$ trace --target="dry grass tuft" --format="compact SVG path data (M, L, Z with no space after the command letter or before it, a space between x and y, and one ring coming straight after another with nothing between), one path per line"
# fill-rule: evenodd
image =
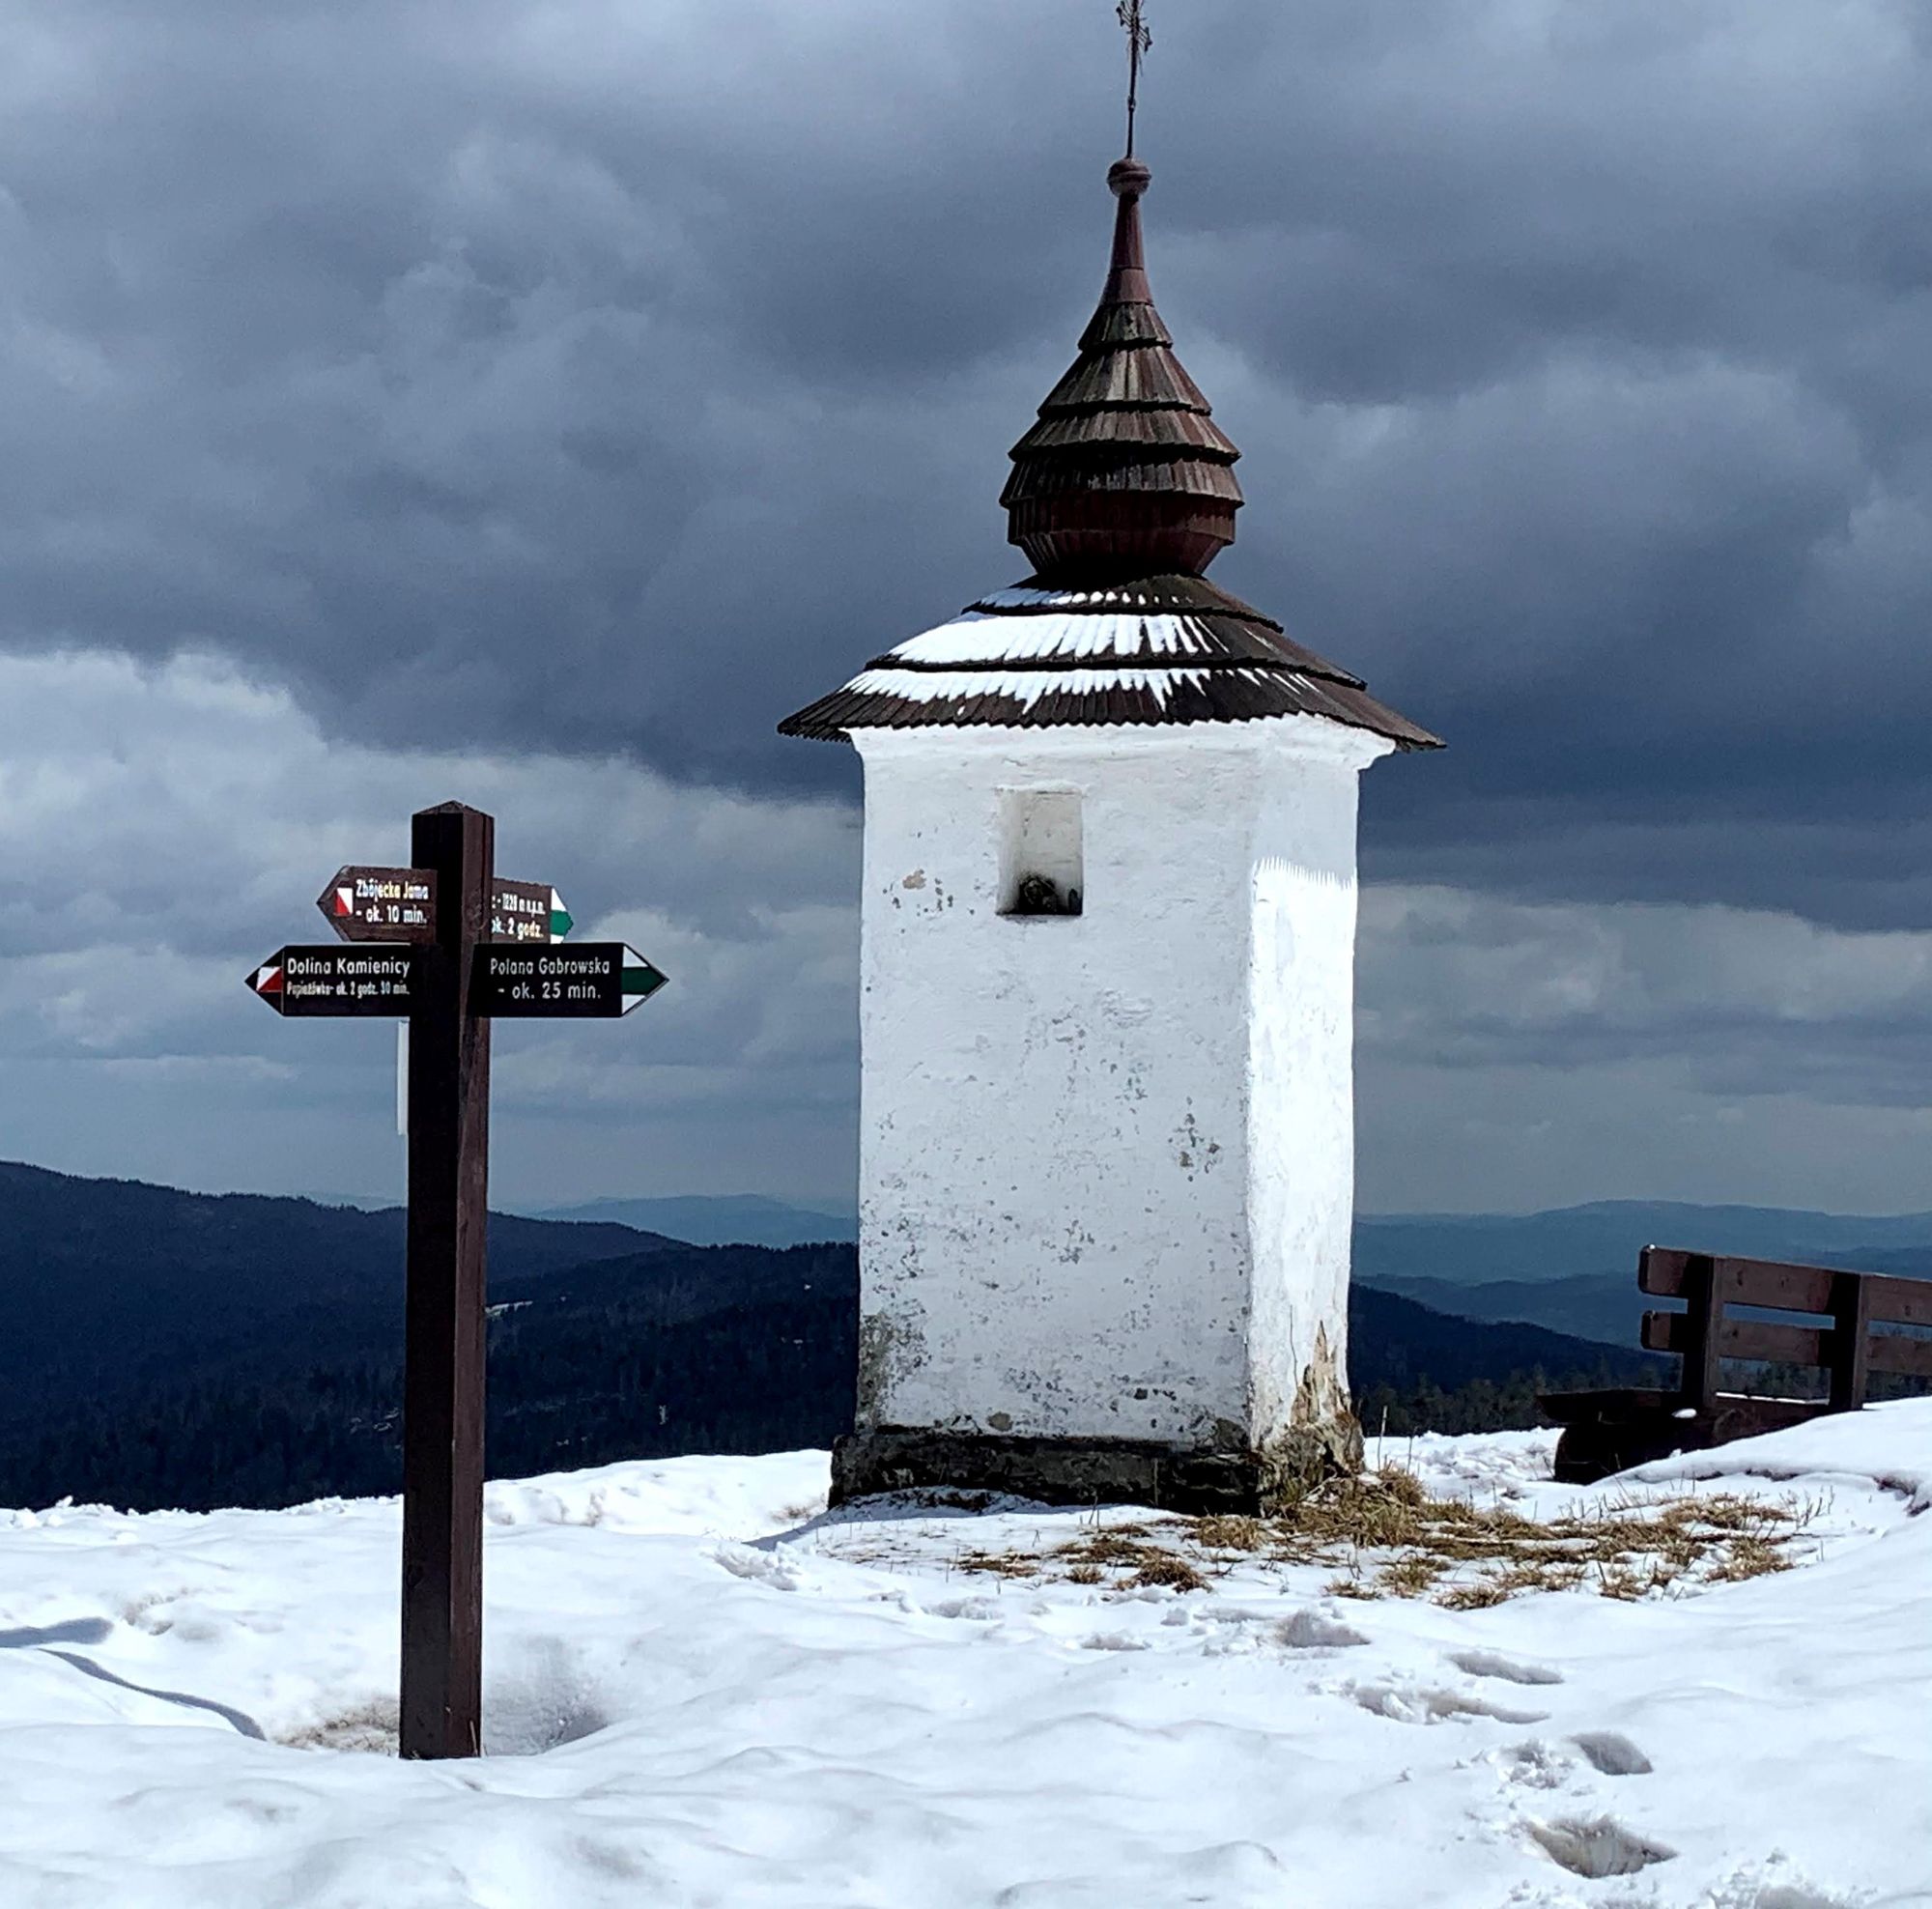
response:
M1544 1592L1573 1588L1583 1581L1588 1569L1581 1559L1516 1558L1505 1563L1494 1573L1494 1581L1509 1595L1529 1592Z
M1375 1592L1404 1598L1419 1597L1430 1590L1450 1567L1448 1559L1421 1551L1409 1551L1399 1553L1380 1566L1375 1581Z
M1712 1581L1734 1582L1790 1570L1792 1561L1773 1542L1758 1534L1742 1533L1732 1538L1722 1556L1705 1575Z
M1204 1550L1249 1553L1263 1549L1267 1541L1267 1528L1264 1521L1256 1517L1236 1515L1209 1515L1194 1521L1193 1540Z
M1026 1554L975 1553L960 1560L960 1569L1013 1578L1056 1577L1079 1584L1199 1591L1238 1566L1324 1565L1340 1571L1323 1587L1332 1598L1431 1598L1448 1610L1482 1610L1520 1595L1593 1586L1604 1597L1629 1601L1693 1585L1737 1581L1789 1568L1788 1546L1807 1531L1820 1506L1719 1493L1672 1496L1623 1492L1543 1523L1505 1508L1430 1496L1417 1478L1395 1467L1315 1486L1270 1519L1230 1515L1095 1525L1048 1552Z
M1028 1579L1039 1576L1044 1560L1039 1553L972 1552L956 1560L956 1568L966 1572L986 1574L1011 1579Z
M1046 1553L1001 1553L973 1552L956 1560L959 1570L1013 1578L1033 1578L1054 1574L1070 1582L1089 1585L1112 1584L1124 1588L1166 1588L1188 1592L1208 1588L1208 1577L1181 1549L1160 1541L1145 1524L1126 1524L1094 1528Z
M1135 1588L1154 1587L1189 1591L1208 1588L1208 1581L1203 1573L1177 1553L1154 1552L1137 1567L1128 1582Z
M1418 1508L1430 1502L1421 1481L1414 1473L1392 1465L1381 1467L1374 1476L1382 1489L1397 1498Z

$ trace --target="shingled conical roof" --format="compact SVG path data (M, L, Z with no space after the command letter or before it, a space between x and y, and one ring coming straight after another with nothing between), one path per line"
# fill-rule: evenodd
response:
M1146 271L1140 209L1151 173L1130 157L1113 165L1108 182L1118 200L1112 265L1099 305L1080 341L1079 357L1040 406L1038 420L1010 452L1014 469L1000 500L1009 511L1009 540L1024 550L1044 584L1072 584L1173 572L1200 575L1235 534L1235 515L1243 499L1232 468L1240 452L1212 420L1210 405L1173 352L1173 341L1154 306Z
M1081 340L1079 356L1011 453L1013 470L1002 499L1009 514L1009 536L1031 558L1037 574L878 657L853 680L786 719L781 734L841 740L860 729L1166 727L1287 718L1315 719L1379 735L1403 750L1438 747L1436 738L1371 697L1361 679L1292 641L1278 623L1221 590L1201 574L1233 537L1242 496L1232 468L1240 453L1213 421L1207 400L1179 363L1148 288L1139 211L1151 174L1132 157L1114 165L1108 178L1118 199L1112 265L1099 306Z

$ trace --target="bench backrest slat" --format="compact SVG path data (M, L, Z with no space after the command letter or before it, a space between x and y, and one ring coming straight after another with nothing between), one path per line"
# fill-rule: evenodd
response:
M1725 1305L1742 1305L1818 1314L1833 1313L1834 1285L1840 1269L1689 1252L1653 1246L1643 1249L1638 1268L1639 1289L1648 1296L1663 1297L1685 1296L1688 1289L1687 1268L1692 1261L1708 1259L1713 1268L1714 1296ZM1878 1274L1858 1274L1867 1294L1871 1322L1932 1327L1932 1281Z
M1717 1336L1719 1357L1806 1366L1825 1366L1830 1363L1833 1331L1727 1316L1720 1321ZM1869 1371L1932 1378L1932 1340L1871 1331L1866 1340ZM1647 1350L1662 1353L1695 1351L1695 1336L1690 1314L1653 1312L1644 1314L1642 1343Z
M1890 1334L1873 1333L1868 1340L1870 1370L1920 1378L1932 1378L1932 1340Z

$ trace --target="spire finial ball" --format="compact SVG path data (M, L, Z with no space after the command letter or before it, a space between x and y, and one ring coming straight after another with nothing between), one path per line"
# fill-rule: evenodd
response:
M1144 196L1151 183L1151 175L1150 168L1138 158L1130 157L1116 161L1110 169L1108 176L1109 187L1117 198Z

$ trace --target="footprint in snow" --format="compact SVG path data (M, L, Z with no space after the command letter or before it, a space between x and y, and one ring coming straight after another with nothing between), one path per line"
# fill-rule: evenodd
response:
M1276 1625L1273 1635L1278 1642L1293 1649L1318 1649L1364 1646L1369 1640L1362 1633L1346 1624L1313 1610L1302 1610Z
M924 1607L926 1614L940 1618L983 1622L997 1622L1006 1614L994 1600L981 1596L970 1596L946 1600Z
M1589 1762L1600 1774L1610 1776L1649 1775L1653 1772L1653 1765L1639 1748L1624 1735L1609 1730L1578 1733L1572 1740Z
M1429 1725L1450 1720L1484 1718L1514 1724L1523 1724L1547 1721L1547 1713L1512 1710L1481 1698L1444 1690L1417 1686L1361 1685L1352 1687L1349 1693L1362 1709L1393 1721Z
M1592 1819L1563 1819L1546 1823L1533 1821L1526 1825L1530 1836L1555 1863L1577 1876L1598 1879L1634 1874L1650 1866L1673 1859L1677 1852L1634 1833L1608 1816Z
M1551 1668L1520 1663L1493 1650L1478 1649L1450 1654L1448 1661L1466 1674L1529 1686L1549 1686L1564 1683L1563 1674Z
M1578 1768L1578 1756L1599 1774L1617 1777L1651 1774L1653 1765L1631 1740L1615 1732L1587 1732L1569 1738L1566 1745L1536 1737L1488 1752L1486 1759L1495 1767L1502 1781L1509 1786L1554 1791L1569 1786Z

